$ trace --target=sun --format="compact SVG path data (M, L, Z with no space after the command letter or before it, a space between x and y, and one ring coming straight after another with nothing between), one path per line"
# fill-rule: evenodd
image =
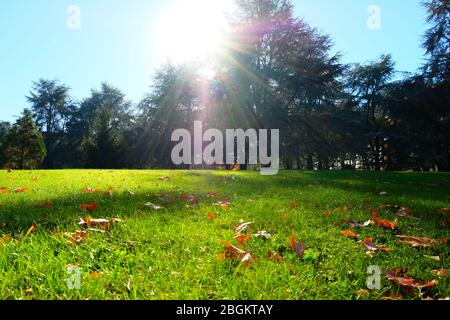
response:
M161 16L155 27L158 55L160 60L171 60L180 63L187 60L196 59L204 59L216 53L220 48L223 42L227 24L226 13L231 11L233 7L233 0L175 0L174 4L167 8L166 12Z

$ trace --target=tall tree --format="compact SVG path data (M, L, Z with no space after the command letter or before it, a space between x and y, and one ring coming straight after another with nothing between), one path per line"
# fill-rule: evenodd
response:
M19 118L10 131L7 137L5 152L4 150L7 165L12 168L23 169L35 169L40 167L46 155L46 146L42 135L39 131L33 119L31 111L27 109L25 109L21 118Z
M424 68L426 76L434 83L444 82L448 84L450 77L450 0L429 0L424 2L424 6L428 12L427 21L432 27L426 32L423 46L426 50L427 55L429 59Z
M67 132L67 125L75 109L75 105L69 95L69 88L61 83L57 80L49 80L41 79L33 83L33 87L27 99L31 106L31 110L37 125L44 137L48 150L48 154L43 165L47 168L51 168L60 167L64 161L65 148L64 139Z

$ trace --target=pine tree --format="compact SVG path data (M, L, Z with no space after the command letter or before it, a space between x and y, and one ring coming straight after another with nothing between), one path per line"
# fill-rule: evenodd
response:
M5 153L6 162L9 167L19 169L34 169L39 168L45 158L47 153L45 143L42 135L39 131L33 119L32 114L27 108L23 113L23 116L16 121L7 137Z

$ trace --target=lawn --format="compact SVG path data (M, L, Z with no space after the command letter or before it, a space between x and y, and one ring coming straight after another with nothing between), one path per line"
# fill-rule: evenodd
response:
M401 296L406 299L450 297L449 279L435 274L431 271L449 267L449 228L443 223L447 218L448 211L438 209L450 207L450 174L350 172L303 172L285 171L274 177L264 177L255 172L189 171L66 170L62 171L0 171L0 299L334 299L381 299ZM399 208L381 208L378 219L398 220L396 229L387 229L373 223L365 227L349 226L350 219L362 223L371 219L371 210L384 205L399 205L411 209L412 218L395 215ZM386 269L426 282L437 280L437 284L426 288L406 290L385 278ZM418 248L398 241L398 235L428 237L439 241L425 248ZM379 266L382 272L380 289L371 290L366 286L369 266ZM223 240L251 254L243 263L239 254L233 260L232 247L225 252ZM393 250L367 253L367 249L361 241L371 236L374 244ZM290 247L292 234L306 246L306 251L297 253ZM253 222L237 240L235 228L245 222ZM80 271L79 287L68 286L76 272ZM87 217L108 219L110 223L94 223ZM98 205L90 211L82 210L80 204ZM267 238L254 236L259 231L266 231ZM79 224L80 218L89 223L87 227ZM342 231L354 231L357 239L349 232L344 236Z

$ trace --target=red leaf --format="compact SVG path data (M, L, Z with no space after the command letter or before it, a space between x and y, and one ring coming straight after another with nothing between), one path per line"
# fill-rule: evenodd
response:
M292 234L290 240L290 245L292 250L297 253L300 258L303 259L304 257L305 246L301 240L297 241L296 240L296 235L294 234Z
M236 237L235 238L238 244L242 244L246 242L251 240L251 236L248 235L246 236L241 235Z
M372 238L368 237L363 242L363 243L367 250L372 251L376 251L389 252L393 250L389 248L381 248L373 244L373 242Z
M421 281L411 277L400 277L396 275L394 275L392 271L388 270L387 272L386 279L390 281L391 282L399 284L401 286L411 288L418 288L420 289L437 285L438 282L435 280L430 281L426 283L421 282Z
M81 204L80 207L82 210L88 211L92 211L96 209L97 207L97 203L95 202L91 204Z
M104 192L100 190L96 190L88 187L86 187L82 189L85 192L83 193L90 194L100 193Z
M356 240L357 236L356 233L354 231L350 230L343 230L342 229L341 234L346 237L355 238Z
M372 210L372 222L373 220L375 224L385 229L390 229L394 230L397 226L397 222L395 221L393 222L386 219L378 219L379 209L375 210Z
M189 204L198 204L198 200L195 196L184 194L182 195L181 195L180 199L184 202L188 203Z
M208 213L208 219L210 220L214 220L215 218L215 214L213 213Z

